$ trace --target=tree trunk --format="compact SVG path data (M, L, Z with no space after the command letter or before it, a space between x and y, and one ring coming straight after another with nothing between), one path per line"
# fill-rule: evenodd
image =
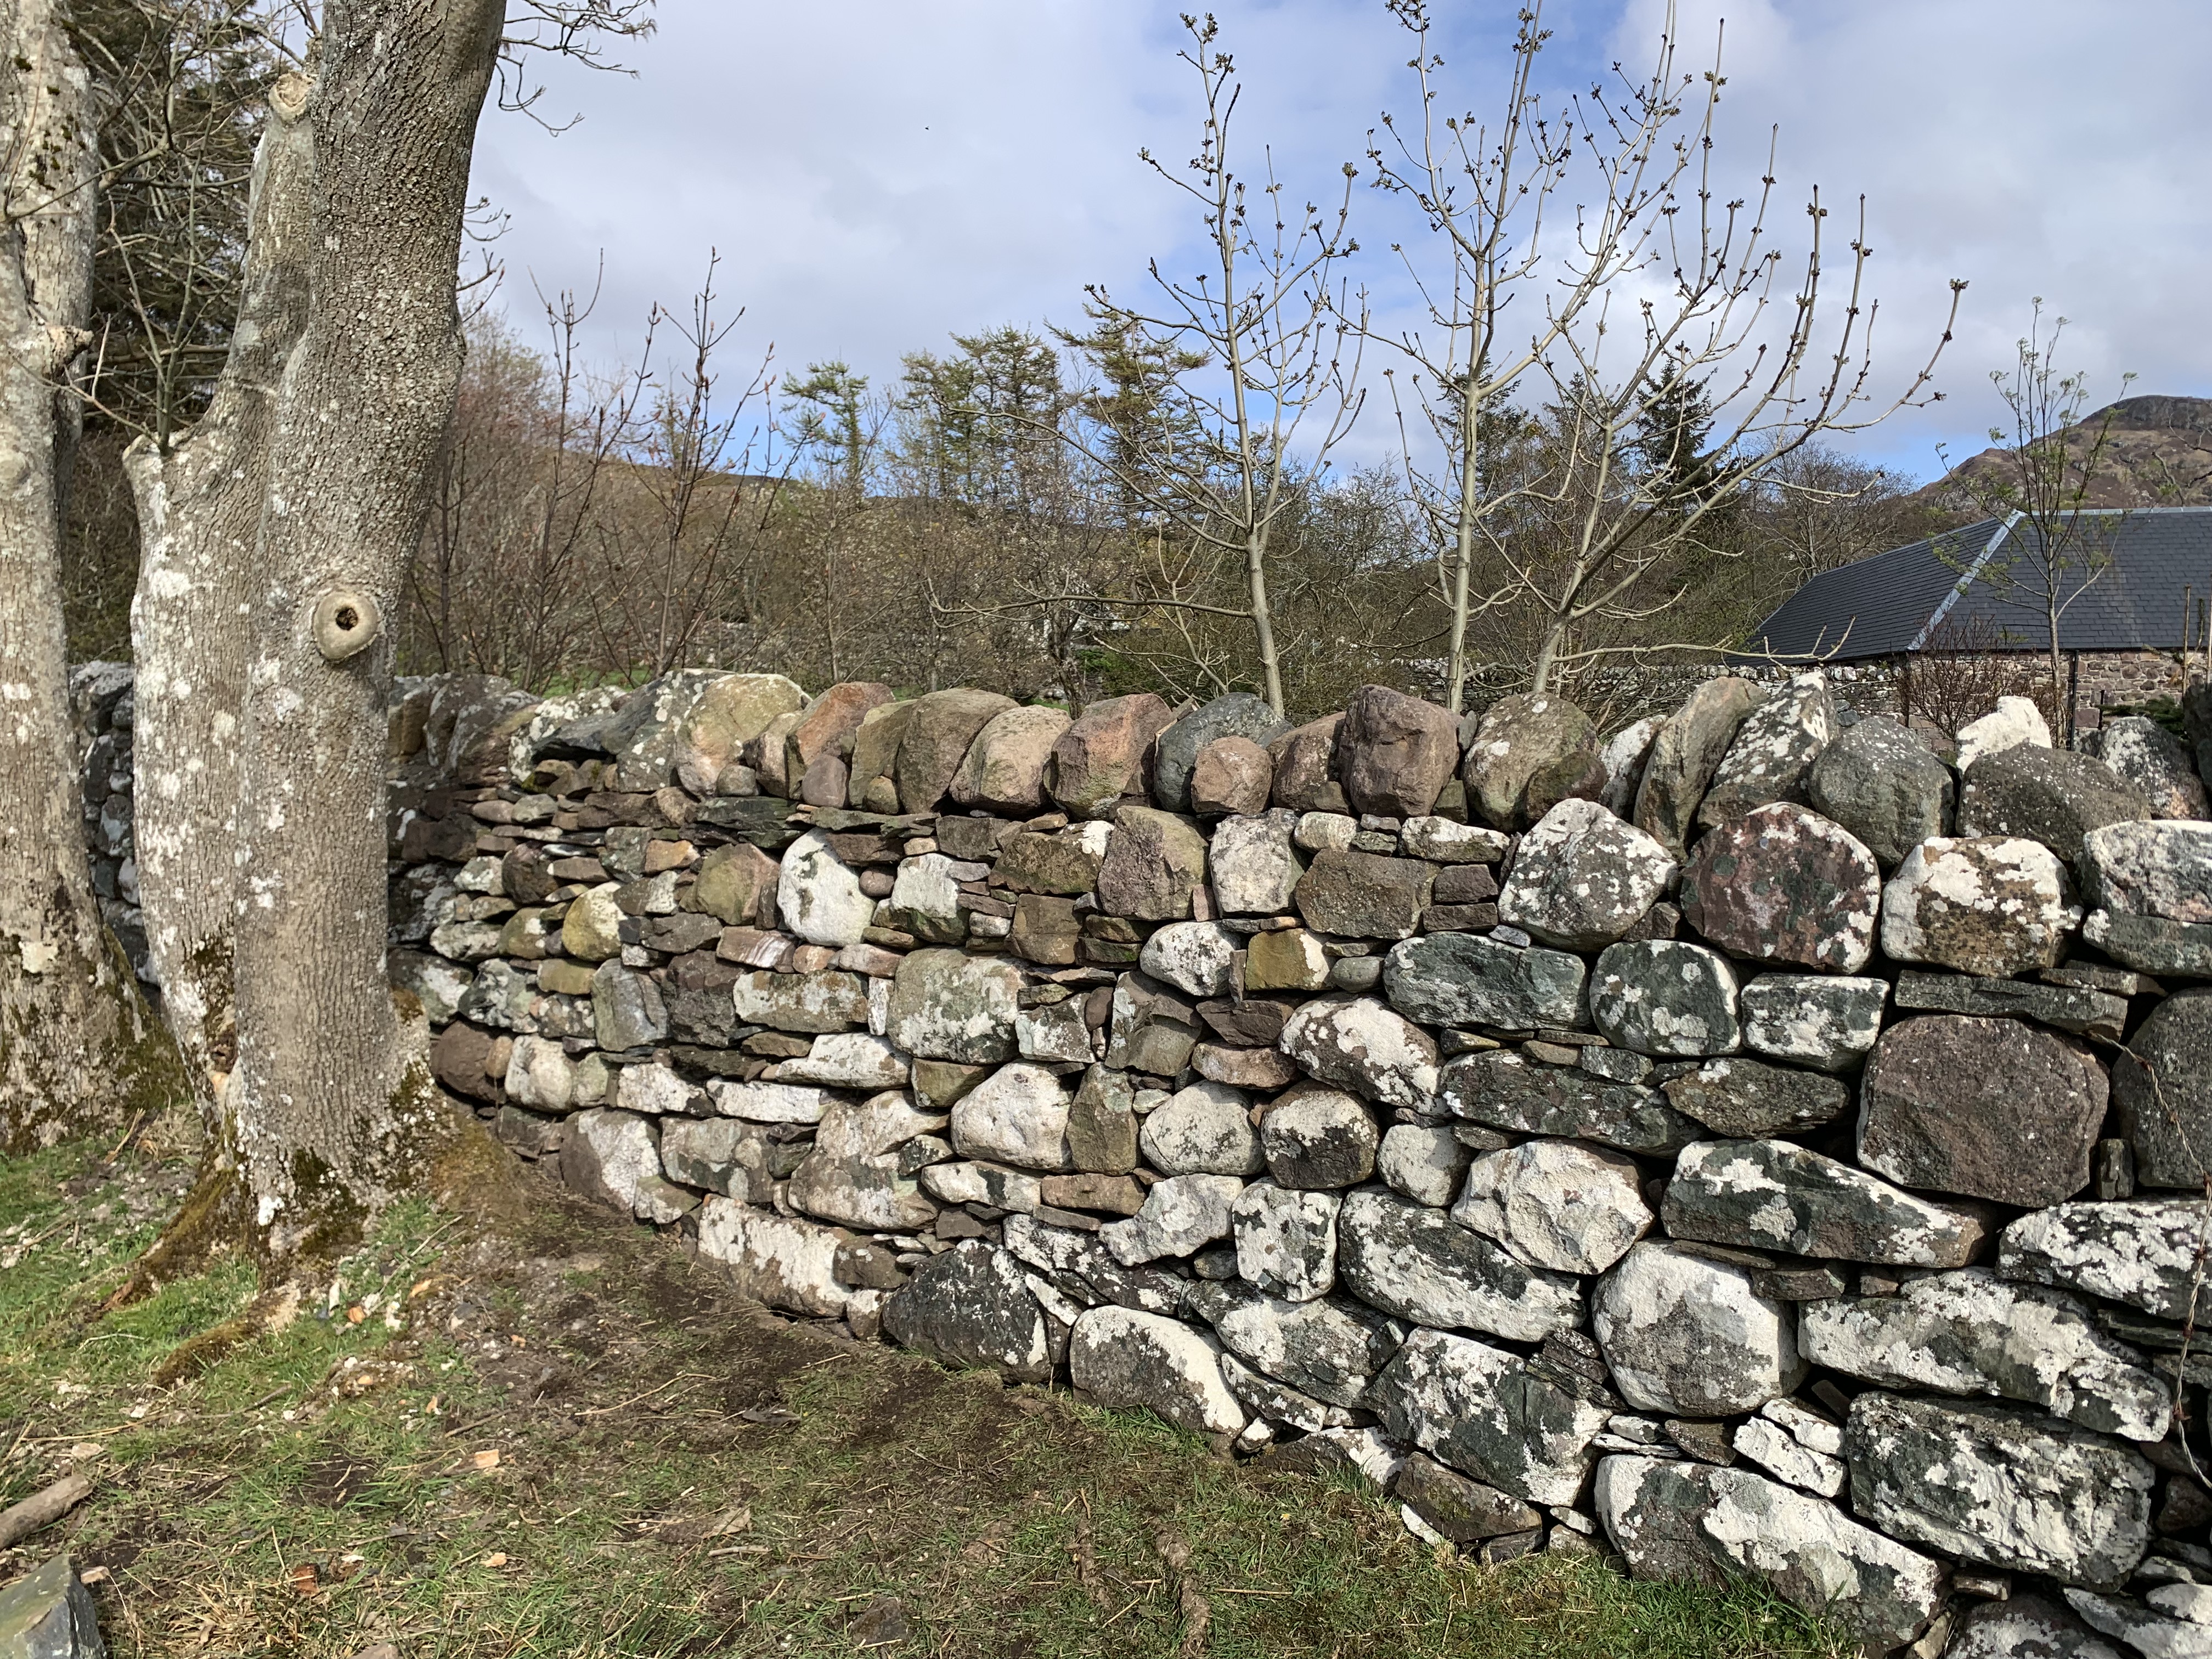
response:
M275 86L255 163L243 293L228 360L208 410L190 433L167 451L143 437L125 453L142 532L141 570L131 611L136 663L136 852L153 976L162 990L164 1014L211 1109L229 1070L234 1043L232 993L240 729L252 643L249 604L283 373L307 318L309 204L314 157L305 109L311 83L290 74Z
M475 129L494 70L504 9L499 0L331 0L312 111L315 170L309 246L312 312L284 380L255 570L255 641L240 755L240 900L235 983L239 1053L226 1095L262 1249L276 1257L341 1245L372 1212L418 1179L446 1122L415 1033L403 1033L385 975L386 736L392 641L405 564L427 519L433 465L453 409L462 353L454 289Z
M87 344L97 174L89 78L56 15L53 0L0 0L0 149L5 219L0 239L0 1144L15 1148L106 1127L131 1109L166 1106L182 1082L173 1052L149 1017L130 970L106 934L94 895L81 816L80 764L70 714L58 562L62 485L80 417L76 393L67 386L69 366Z
M1255 527L1248 531L1246 544L1248 588L1257 653L1262 668L1264 695L1276 719L1286 719L1278 650L1273 633L1271 603L1267 583L1266 563L1266 535L1264 530Z

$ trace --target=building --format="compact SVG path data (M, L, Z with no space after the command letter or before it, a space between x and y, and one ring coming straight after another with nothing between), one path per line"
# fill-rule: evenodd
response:
M1902 712L1915 715L1915 665L1925 679L1969 658L1983 661L2016 657L2021 678L2036 676L2049 648L2033 528L2015 516L1984 520L1812 578L1753 631L1742 655L1790 663L1822 661L1894 677ZM2206 676L2208 603L2212 603L2212 507L2139 507L2124 514L2087 510L2082 541L2101 568L2084 586L2087 561L2070 560L2059 588L2067 603L2058 633L2075 729L2094 729L2106 707L2178 695L2186 681Z

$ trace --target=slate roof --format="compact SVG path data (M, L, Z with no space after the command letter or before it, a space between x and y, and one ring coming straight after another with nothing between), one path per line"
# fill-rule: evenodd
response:
M1991 518L1814 577L1753 631L1743 651L1746 656L1822 657L1846 662L1940 647L1956 629L2017 642L2021 650L2043 649L2045 626L2032 577L2033 560L2022 560L2030 526ZM2184 643L2184 590L2191 589L2199 605L2212 597L2212 507L2135 508L2110 538L2112 564L2069 605L2061 623L2061 648L2082 651L2180 647ZM2009 592L1989 578L2009 562L2017 574Z

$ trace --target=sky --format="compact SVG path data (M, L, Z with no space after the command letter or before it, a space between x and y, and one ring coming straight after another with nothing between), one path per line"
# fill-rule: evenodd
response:
M524 114L489 113L478 140L475 187L506 218L492 251L506 270L498 302L526 338L544 328L539 294L599 290L586 345L604 367L633 356L653 302L686 311L714 252L720 309L743 312L726 345L732 368L773 355L775 374L840 358L888 389L905 353L998 324L1079 324L1085 285L1139 299L1152 261L1172 275L1197 270L1200 227L1188 198L1139 159L1146 146L1176 169L1194 148L1200 101L1176 8L1142 0L818 0L805 5L659 0L659 33L621 46L622 76L539 60L525 65L544 118L580 118L556 136ZM1942 332L1955 278L1969 284L1932 386L1943 399L1900 411L1842 446L1923 478L1982 447L2003 414L1988 374L2009 364L2036 298L2068 321L2057 362L2087 376L2093 405L2129 391L2212 395L2212 103L2201 91L2212 52L2212 8L2197 0L1679 0L1680 64L1705 69L1722 29L1723 85L1714 164L1728 189L1753 191L1774 146L1778 246L1802 260L1806 193L1815 185L1847 235L1864 197L1876 319L1872 391L1882 404L1903 392ZM1418 321L1416 295L1393 241L1426 258L1429 241L1400 203L1368 187L1368 138L1382 112L1410 113L1407 40L1379 0L1229 0L1214 9L1245 85L1231 137L1254 171L1266 152L1292 191L1334 200L1353 162L1354 272L1384 330ZM1537 82L1554 99L1650 64L1666 0L1550 0ZM1488 116L1503 100L1516 0L1436 0L1444 102ZM1380 460L1398 441L1385 405L1373 398L1340 460Z

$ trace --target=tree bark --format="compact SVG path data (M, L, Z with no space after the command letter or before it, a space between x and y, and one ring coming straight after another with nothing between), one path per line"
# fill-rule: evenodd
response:
M305 110L312 83L288 74L274 87L254 165L243 294L226 364L207 411L186 436L166 450L149 437L138 439L124 456L141 524L141 572L131 610L136 677L135 843L153 980L161 988L163 1013L186 1059L210 1117L235 1048L232 988L240 732L252 644L252 568L269 481L271 446L284 368L307 321L313 140Z
M81 823L79 763L68 704L66 649L58 568L63 484L81 414L68 369L86 346L95 222L96 145L90 80L49 0L0 0L0 189L6 192L0 246L0 1144L16 1148L107 1127L131 1109L166 1106L183 1081L175 1059L100 921Z
M255 637L240 751L240 896L235 983L239 1053L225 1096L263 1252L278 1257L342 1244L374 1210L419 1178L447 1121L419 1044L403 1033L386 981L385 750L392 639L406 560L427 520L434 462L453 409L462 354L454 290L475 130L494 69L504 9L498 0L334 0L326 11L319 81L310 101L315 169L308 255L312 312L283 382L253 578Z

